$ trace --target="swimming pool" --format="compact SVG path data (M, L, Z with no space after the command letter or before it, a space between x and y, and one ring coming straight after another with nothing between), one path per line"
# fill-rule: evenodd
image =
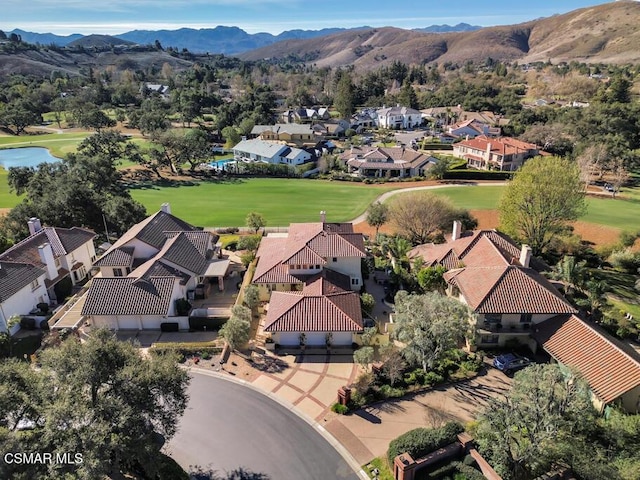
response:
M221 160L209 162L208 165L213 168L220 169L222 169L226 164L235 162L235 160L231 159L224 159L226 160Z
M7 170L11 167L34 167L42 163L52 163L60 161L60 159L51 155L48 149L40 147L30 147L26 148L22 148L0 149L0 166Z

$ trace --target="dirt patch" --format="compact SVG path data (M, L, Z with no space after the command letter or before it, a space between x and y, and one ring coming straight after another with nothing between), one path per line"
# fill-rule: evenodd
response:
M590 242L596 245L608 245L616 243L618 241L621 230L617 228L600 225L579 221L574 223L574 232L582 237L583 240Z
M250 382L252 382L259 377L262 372L253 365L250 359L233 351L229 357L226 363L221 367L219 362L220 358L216 356L209 360L201 360L196 364L192 359L188 359L185 364L187 366L193 366L202 369L210 370L218 373L225 374Z

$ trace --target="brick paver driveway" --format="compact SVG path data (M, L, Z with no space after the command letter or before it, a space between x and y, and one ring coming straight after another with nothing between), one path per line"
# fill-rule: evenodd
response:
M331 405L337 401L337 391L340 387L351 383L357 377L358 367L353 362L353 355L342 355L338 354L326 355L318 354L314 355L305 354L287 355L276 357L264 357L268 364L263 367L262 372L251 384L294 405L298 409L314 420L322 422L324 418L330 410Z

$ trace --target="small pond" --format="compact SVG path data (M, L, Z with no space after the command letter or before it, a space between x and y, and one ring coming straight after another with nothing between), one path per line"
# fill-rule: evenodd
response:
M31 167L36 166L42 163L51 163L60 161L60 159L51 155L48 149L39 147L29 147L27 148L20 148L0 149L0 166L7 170L11 167Z

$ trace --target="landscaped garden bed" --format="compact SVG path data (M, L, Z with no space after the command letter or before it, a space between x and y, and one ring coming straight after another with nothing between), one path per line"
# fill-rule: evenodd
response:
M425 391L438 385L470 379L476 376L483 366L484 352L469 353L459 349L449 351L445 358L435 364L433 368L426 372L421 368L405 367L398 371L396 366L392 366L388 363L375 365L371 370L362 374L352 386L351 402L347 405L346 409L335 406L331 409L337 413L347 413L382 400L393 398L399 398L409 394Z

